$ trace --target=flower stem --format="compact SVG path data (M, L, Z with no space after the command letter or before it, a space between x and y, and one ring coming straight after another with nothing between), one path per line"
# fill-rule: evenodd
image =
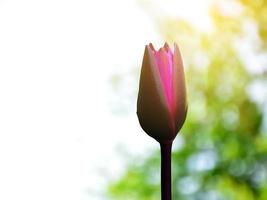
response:
M171 200L172 198L172 194L171 187L172 183L171 174L171 155L172 145L172 141L170 142L160 143L161 155L161 200Z

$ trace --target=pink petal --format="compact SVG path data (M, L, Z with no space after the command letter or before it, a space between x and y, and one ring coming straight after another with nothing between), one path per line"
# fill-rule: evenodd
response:
M164 89L164 93L167 100L168 106L171 113L175 112L174 111L173 89L173 83L172 79L173 69L173 54L166 42L164 46L164 47L159 49L159 51L156 51L155 54L157 65L160 75L162 84Z

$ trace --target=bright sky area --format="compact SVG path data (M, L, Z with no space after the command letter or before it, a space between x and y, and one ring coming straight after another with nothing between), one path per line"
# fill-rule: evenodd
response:
M128 116L117 116L112 113L108 104L110 97L110 77L113 73L126 71L133 67L140 66L145 44L153 42L160 46L163 42L157 34L151 20L135 1L114 0L110 1L106 0L93 1L87 0L51 0L41 1L27 0L23 1L15 0L0 0L0 176L0 199L7 200L25 199L30 200L83 200L106 199L98 193L106 186L107 180L117 177L123 170L124 159L117 152L118 146L122 145L131 153L135 155L146 154L149 150L157 148L157 144L142 131L135 115L135 104L130 108L131 112ZM162 5L162 9L169 13L176 12L192 20L203 19L205 24L205 14L207 2L203 0L201 4L195 6L194 15L186 16L192 1L177 1L171 6ZM128 86L130 91L138 87L138 83Z

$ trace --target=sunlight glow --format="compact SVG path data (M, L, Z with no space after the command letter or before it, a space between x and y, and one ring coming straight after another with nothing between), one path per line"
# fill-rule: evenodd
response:
M212 0L203 0L199 1L191 0L183 1L185 0L170 0L166 1L159 1L157 2L160 8L158 12L161 16L163 12L168 14L168 16L175 17L180 17L188 21L194 25L198 30L206 32L210 31L212 29L212 25L211 20L209 14L209 10L212 3Z

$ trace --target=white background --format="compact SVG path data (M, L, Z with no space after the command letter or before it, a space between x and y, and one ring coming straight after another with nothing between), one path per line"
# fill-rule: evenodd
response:
M0 199L6 200L25 199L29 200L90 199L100 199L101 190L105 188L107 179L120 175L123 163L116 151L118 144L129 146L129 150L140 152L152 143L152 140L142 133L135 116L117 117L112 114L109 107L110 84L109 79L113 72L123 71L140 64L145 44L156 37L151 23L148 18L134 2L119 0L112 1L60 0L35 1L1 0L0 5ZM129 90L134 90L139 84L129 86Z

